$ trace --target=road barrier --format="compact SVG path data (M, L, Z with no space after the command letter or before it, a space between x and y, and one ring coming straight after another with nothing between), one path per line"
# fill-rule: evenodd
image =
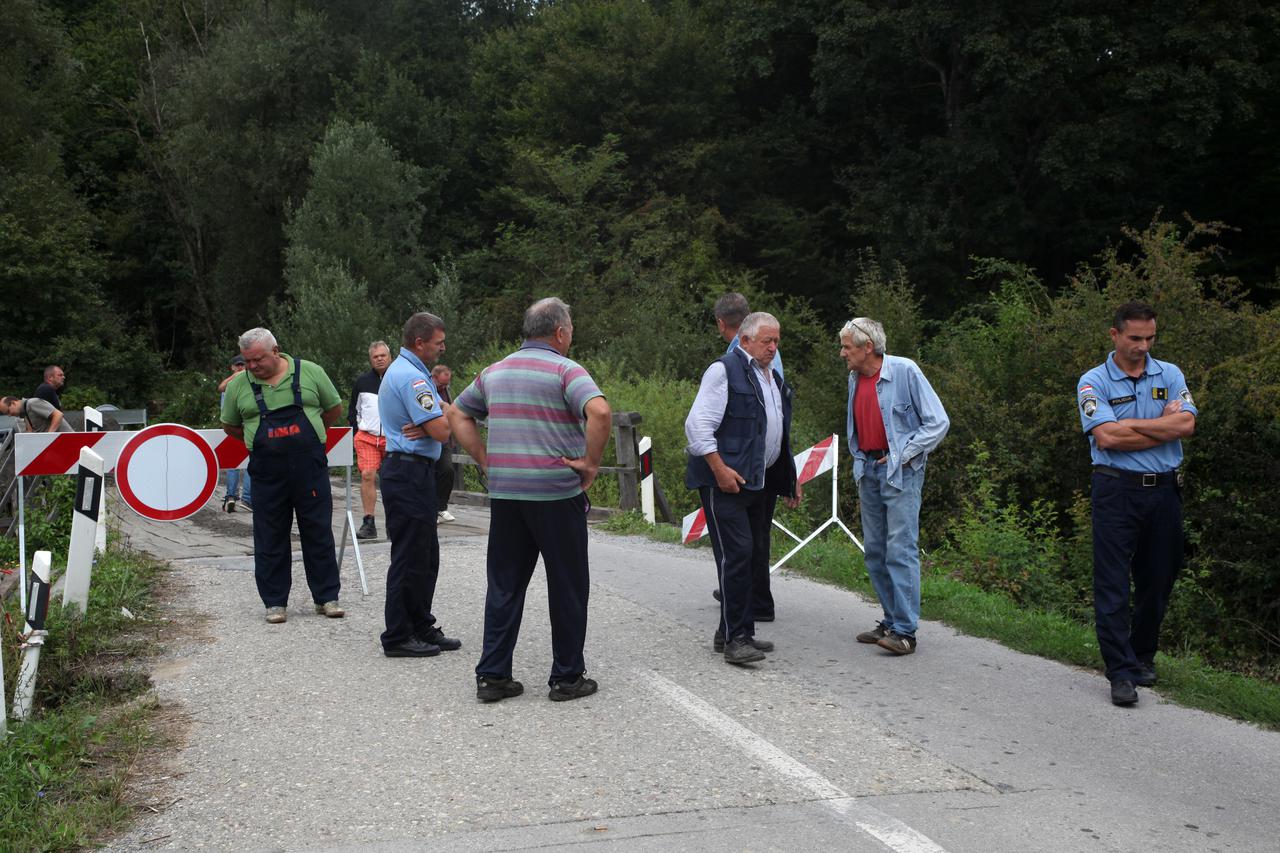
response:
M775 571L828 527L834 524L844 531L860 550L864 550L862 544L838 516L838 437L833 434L794 456L798 484L802 485L829 470L832 474L831 487L831 516L809 535L802 539L776 520L772 523L797 542L796 546L769 569L771 573ZM691 544L707 534L704 509L700 508L683 518L681 542Z

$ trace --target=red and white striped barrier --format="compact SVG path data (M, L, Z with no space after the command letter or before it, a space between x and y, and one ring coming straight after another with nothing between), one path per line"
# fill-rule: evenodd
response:
M829 470L832 472L831 494L831 516L803 540L775 520L773 523L798 543L775 564L770 567L770 573L775 571L829 526L835 525L845 532L859 549L863 549L862 544L838 516L838 436L832 435L794 456L799 484L803 484ZM704 511L700 509L684 518L682 529L682 542L688 545L707 533Z
M834 467L835 461L835 447L836 435L831 435L794 456L798 482L802 485ZM682 542L688 545L707 534L704 510L700 508L684 517L682 527Z
M15 436L15 468L19 476L41 476L74 474L77 468L81 448L92 448L103 460L105 473L114 470L122 448L136 433L126 431L55 433L20 433ZM228 435L221 429L195 430L213 449L220 470L247 468L249 453L242 440ZM345 467L353 464L353 430L349 427L332 427L327 430L326 448L329 467Z

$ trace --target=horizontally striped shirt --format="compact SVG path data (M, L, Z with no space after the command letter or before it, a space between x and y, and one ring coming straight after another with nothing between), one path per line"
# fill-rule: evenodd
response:
M528 340L517 351L484 369L453 403L469 417L487 421L488 490L491 498L545 501L573 498L581 492L579 474L560 461L560 457L575 458L585 456L584 408L591 399L604 395L584 368L541 341Z

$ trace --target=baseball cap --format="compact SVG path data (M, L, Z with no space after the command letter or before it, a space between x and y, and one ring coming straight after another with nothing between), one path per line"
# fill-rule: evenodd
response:
M241 355L237 354L231 359L230 364L233 366L238 365L242 365L246 364L245 358Z

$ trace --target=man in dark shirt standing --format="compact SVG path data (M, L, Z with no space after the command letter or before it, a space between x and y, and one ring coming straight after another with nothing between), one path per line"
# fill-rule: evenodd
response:
M65 373L59 365L50 365L44 368L43 375L44 381L36 387L33 396L49 402L57 411L62 411L62 407L59 394L60 389L65 385Z

